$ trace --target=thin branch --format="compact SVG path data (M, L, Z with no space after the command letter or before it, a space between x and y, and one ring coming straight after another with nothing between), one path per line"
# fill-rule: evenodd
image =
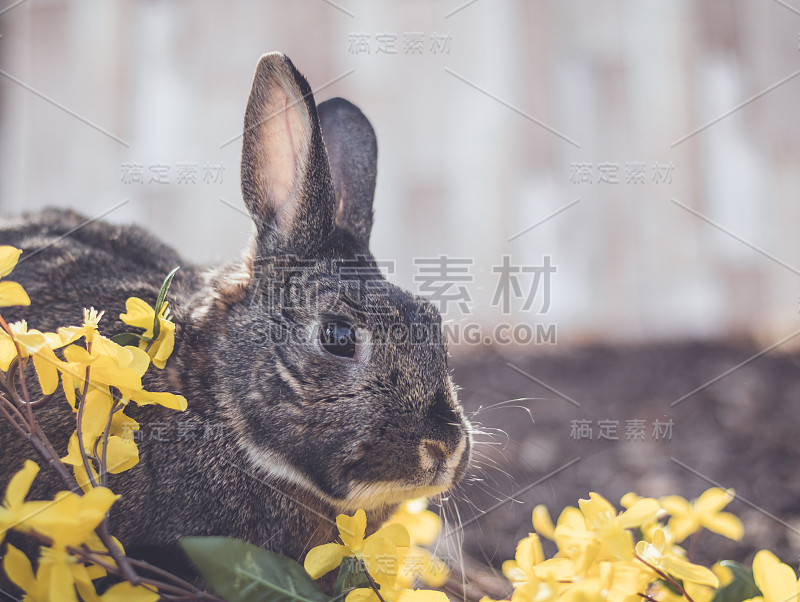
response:
M100 470L99 475L101 486L106 486L107 482L107 455L110 432L110 427L115 413L124 406L118 402L114 402L110 409L106 425L102 437L102 451L100 461ZM96 450L97 442L95 445L95 456L97 452Z
M24 419L13 404L8 399L1 395L0 396L0 410L12 426L25 438L28 436L28 432L16 420L21 420L23 425L27 427L27 425L24 421ZM17 419L8 410L9 407L13 409L18 417Z
M642 557L635 553L634 554L635 559L638 560L647 566L659 575L663 579L673 586L685 597L688 602L694 602L693 600L679 582L678 582L668 574L662 570L645 561Z
M380 594L378 586L368 571L363 559L359 559L359 561L369 582L371 587L380 601L381 602L385 602L384 598Z
M93 488L98 486L93 476L93 468L90 463L83 439L82 424L83 416L89 384L91 366L87 366L85 373L84 387L79 399L78 406L77 425L76 432L81 458L90 483ZM87 343L87 351L91 354L91 345Z

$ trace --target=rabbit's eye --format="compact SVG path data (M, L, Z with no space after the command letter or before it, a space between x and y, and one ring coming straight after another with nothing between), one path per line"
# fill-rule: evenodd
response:
M329 322L324 323L320 331L320 341L324 350L333 355L340 357L353 358L356 352L356 334L355 330L351 325L340 322Z

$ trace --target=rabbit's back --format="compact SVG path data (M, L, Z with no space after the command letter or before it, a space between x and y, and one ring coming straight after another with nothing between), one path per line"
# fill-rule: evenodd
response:
M11 219L0 220L0 244L16 246L24 251L10 279L21 283L31 297L31 307L6 308L3 315L8 321L26 319L30 327L52 331L61 326L81 323L83 308L93 307L107 312L103 323L104 331L114 332L123 327L117 315L125 311L125 301L130 295L139 297L153 305L161 284L168 271L181 266L170 292L173 308L180 305L199 285L196 268L185 263L175 251L138 226L119 226L88 218L76 212L58 209L48 209L41 212Z

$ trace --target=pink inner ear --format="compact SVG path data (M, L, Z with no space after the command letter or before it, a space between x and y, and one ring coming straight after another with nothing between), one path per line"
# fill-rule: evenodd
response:
M299 110L303 108L302 101L294 102L284 90L276 86L271 92L267 103L263 108L263 114L268 118L261 124L260 165L273 203L281 221L291 218L296 200L297 184L302 176L304 167L302 158L305 154L308 135L308 129Z

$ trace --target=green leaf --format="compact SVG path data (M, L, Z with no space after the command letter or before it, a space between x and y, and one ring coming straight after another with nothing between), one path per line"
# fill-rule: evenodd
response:
M369 588L371 585L362 565L358 559L351 557L345 557L340 565L338 574L334 589L334 596L343 599L350 590L357 588Z
M289 558L257 547L244 541L225 537L184 537L179 541L182 547L208 583L229 602L328 602L329 598L323 593L301 565Z
M658 582L660 585L676 596L680 597L682 595L679 589L674 585L668 581L663 579L659 579Z
M733 574L733 580L725 586L715 592L712 602L742 602L753 597L762 595L755 583L752 570L747 568L742 565L732 561L721 561L721 565L730 569Z
M167 293L175 273L180 269L180 265L171 271L166 277L160 289L158 297L156 302L152 340L156 340L160 332L160 324L159 317L166 298Z
M111 339L112 341L122 346L126 346L130 345L134 346L138 346L141 340L149 341L150 339L144 337L140 335L133 333L123 333L112 336Z

